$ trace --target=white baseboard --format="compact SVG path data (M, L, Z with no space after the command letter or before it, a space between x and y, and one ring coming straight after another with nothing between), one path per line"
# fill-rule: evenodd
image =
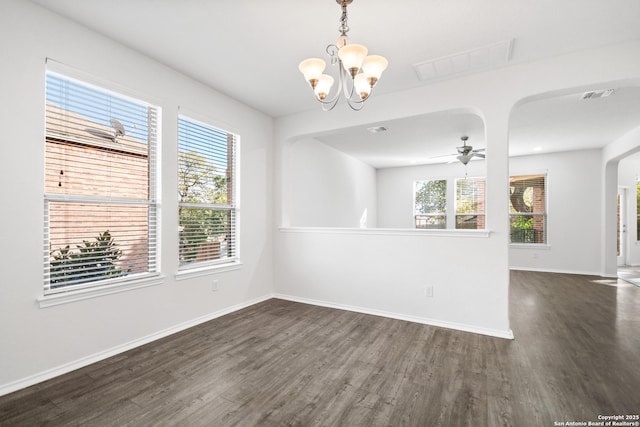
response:
M561 269L535 268L527 267L523 267L511 266L509 268L510 270L525 271L539 272L556 273L567 274L584 275L606 277L611 277L615 278L617 276L603 276L602 272L586 271L569 270Z
M319 306L367 314L390 318L439 327L473 333L508 339L515 339L512 330L500 330L485 328L464 324L414 316L355 306L340 304L324 301L298 297L284 294L275 293L272 297L280 299Z
M238 304L197 318L123 344L76 360L22 379L9 383L0 386L0 396L8 394L84 367L173 334L225 315L273 298L338 309L407 321L439 327L474 333L507 339L514 339L512 330L497 330L450 322L372 309L298 297L282 294L270 294Z
M123 344L88 356L42 372L4 385L0 385L0 396L8 394L78 369L146 344L184 330L225 315L273 298L274 297L270 294L235 305L194 319Z

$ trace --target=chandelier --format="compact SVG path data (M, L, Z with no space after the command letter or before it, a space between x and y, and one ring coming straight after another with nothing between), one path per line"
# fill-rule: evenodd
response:
M339 28L340 35L337 40L336 44L330 44L325 48L332 66L338 65L338 87L332 98L328 96L335 79L330 74L323 74L326 66L325 61L319 58L310 58L303 61L299 64L299 69L303 74L305 79L310 85L314 92L316 100L320 102L324 111L332 110L340 98L341 91L349 106L354 110L360 110L378 81L383 71L387 68L388 62L382 55L368 55L368 50L365 46L358 44L349 44L347 34L349 28L347 24L347 7L354 0L335 0L341 7L342 11Z

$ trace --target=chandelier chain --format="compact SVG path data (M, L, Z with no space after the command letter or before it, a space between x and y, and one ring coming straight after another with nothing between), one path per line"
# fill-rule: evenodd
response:
M347 4L346 2L342 2L341 6L342 10L342 14L340 20L340 24L338 28L342 36L346 36L346 34L349 30L348 23L347 24L348 19L347 12Z

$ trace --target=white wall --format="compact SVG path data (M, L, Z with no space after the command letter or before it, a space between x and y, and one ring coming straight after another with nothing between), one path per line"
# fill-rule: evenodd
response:
M547 245L512 244L509 251L510 267L516 269L534 270L586 274L600 274L602 207L602 186L603 178L600 167L602 159L602 150L583 150L528 156L514 157L510 159L510 175L521 175L535 173L547 173Z
M619 161L633 154L640 152L640 125L604 147L601 166L601 170L604 177L603 182L603 195L602 214L603 218L602 229L603 242L601 255L603 273L608 276L616 277L617 273L616 241L617 231L617 198L619 171Z
M290 226L331 227L359 227L364 228L376 226L376 173L374 168L354 158L311 138L306 138L295 142L291 149L290 176L295 177L289 183L292 199L290 214Z
M496 335L509 335L508 304L509 271L508 164L508 134L510 114L514 107L528 99L585 91L597 85L604 87L637 83L640 76L640 41L634 41L512 66L434 83L393 94L376 94L358 114L326 114L316 110L278 118L275 129L274 184L275 220L283 227L274 237L276 262L274 271L276 292L301 299L417 317L497 331ZM487 237L431 233L403 232L375 234L375 230L358 233L330 230L289 230L289 216L294 201L286 182L297 178L289 175L291 143L302 136L334 131L356 125L381 125L387 120L456 109L465 109L479 115L485 123L487 194ZM602 249L613 242L610 230L603 232L611 201L611 187L600 184L595 186L601 194L602 205L587 204L600 212L600 221L587 221L600 236L599 245L580 248L578 255L582 260L572 260L563 269L607 272L609 268ZM432 279L437 287L433 301L416 301L416 287ZM468 263L460 268L459 253L464 253ZM378 225L385 223L384 214L378 209ZM594 168L602 178L604 165L599 163ZM572 216L561 212L562 223ZM593 260L593 265L585 268L585 259ZM582 241L575 231L570 237ZM431 303L446 309L426 307ZM586 155L587 163L592 164L593 158Z
M627 230L625 235L627 252L626 255L626 264L636 266L640 265L640 241L637 240L637 225L636 180L640 175L640 158L636 157L621 160L618 165L618 186L627 189L627 202L626 217Z
M379 228L414 228L414 182L421 180L436 180L443 179L447 180L447 209L449 216L447 220L447 228L455 229L455 200L455 180L465 178L465 166L461 163L456 161L455 163L379 169L377 173L378 223ZM486 173L484 161L471 161L466 168L467 177L484 177Z
M272 119L137 53L26 1L3 0L0 16L0 127L2 131L0 155L4 162L0 172L3 207L0 211L1 237L0 264L0 394L25 386L176 329L271 295L273 287L272 278ZM162 141L161 266L164 279L160 285L40 309L36 299L43 294L43 261L44 81L46 56L101 79L132 90L162 109ZM176 281L177 260L177 129L176 117L179 105L195 111L241 136L240 248L242 269ZM211 280L219 279L219 291L211 292Z
M516 157L510 159L510 175L536 173L547 173L547 245L509 245L509 267L517 269L586 274L599 274L600 261L601 181L600 168L601 150L588 150ZM447 179L451 183L465 175L462 164L440 164L378 170L378 225L383 228L413 228L413 181L425 179ZM476 161L468 165L468 176L485 176L484 162ZM454 200L453 186L449 184L448 199Z
M285 229L280 231L277 241L276 271L279 272L276 287L276 295L286 299L352 310L506 338L512 336L501 307L506 307L506 294L492 289L488 295L485 283L501 282L503 278L495 274L495 265L491 258L497 240L489 238L488 233L479 234L438 230L427 232L408 230L353 229ZM432 287L433 295L429 297L424 290Z

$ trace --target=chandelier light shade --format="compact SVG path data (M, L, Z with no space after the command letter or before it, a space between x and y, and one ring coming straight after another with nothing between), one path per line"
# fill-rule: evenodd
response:
M322 74L318 80L315 89L314 87L314 92L319 100L324 100L330 91L332 86L334 82L334 78L331 76L326 74Z
M362 67L363 73L368 76L369 79L374 79L373 82L370 82L371 86L374 86L388 65L388 61L383 56L377 55L370 55L365 58Z
M315 90L315 86L322 75L326 65L325 61L321 59L317 58L310 58L303 61L299 64L299 69L303 74L306 79L311 85Z
M348 44L339 49L338 54L339 58L342 62L344 69L349 72L352 77L356 76L360 70L366 56L367 56L368 50L365 46L358 44Z
M342 10L339 29L340 35L336 43L328 45L326 49L332 66L337 66L338 86L332 97L328 96L335 80L330 74L323 74L326 67L325 61L318 58L310 58L303 61L299 64L299 69L313 90L316 100L322 104L323 110L328 111L334 108L340 98L341 94L345 98L348 105L355 110L360 110L384 71L388 65L388 61L381 55L368 55L368 49L364 45L349 43L347 33L349 29L347 22L347 7L354 0L336 0Z

